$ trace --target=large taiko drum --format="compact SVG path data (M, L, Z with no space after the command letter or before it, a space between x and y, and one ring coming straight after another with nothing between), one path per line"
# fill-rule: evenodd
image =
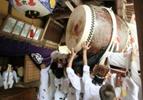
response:
M70 16L67 26L66 33L66 45L67 45L69 49L74 48L75 48L76 51L80 51L81 49L81 44L85 41L90 41L91 43L91 47L90 52L96 53L101 49L105 47L107 47L111 40L113 31L113 20L111 15L108 10L103 7L91 6L85 5L81 5L74 9L74 10ZM125 47L128 37L129 32L128 31L128 27L126 23L121 19L117 16L115 16L117 27L117 31L116 33L118 38L119 44L119 51L120 51Z

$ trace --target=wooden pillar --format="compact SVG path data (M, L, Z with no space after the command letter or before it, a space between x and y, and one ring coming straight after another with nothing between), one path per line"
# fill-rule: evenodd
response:
M125 3L126 5L126 0L116 0L116 9L117 15L124 19L126 19L126 10Z
M116 0L116 11L118 16L122 17L122 12L121 14L122 10L122 9L121 5L122 7L121 0Z
M142 87L143 87L143 17L142 16L143 12L143 8L142 3L143 5L143 0L134 0L134 4L136 19L137 26L138 38L139 46L140 60L141 73ZM142 89L143 92L143 88Z

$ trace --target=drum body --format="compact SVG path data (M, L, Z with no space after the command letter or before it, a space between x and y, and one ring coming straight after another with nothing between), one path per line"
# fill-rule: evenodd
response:
M90 41L91 43L91 49L88 51L95 53L96 53L101 49L105 47L107 47L111 40L113 27L112 20L110 13L104 8L103 7L89 6L85 5L81 5L74 9L74 10L70 16L67 26L66 33L66 45L67 45L69 49L73 48L77 51L80 51L81 49L81 44L85 41ZM117 29L117 39L119 43L119 51L120 51L125 47L127 40L129 32L128 31L128 27L126 23L118 17L116 15Z

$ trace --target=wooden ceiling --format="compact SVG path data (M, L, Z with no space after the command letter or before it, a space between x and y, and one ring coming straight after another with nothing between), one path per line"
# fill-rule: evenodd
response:
M75 7L74 8L78 6L78 5L87 4L97 5L100 6L98 5L107 6L114 8L115 11L115 1L117 0L58 0L57 5L55 9L52 14L47 16L48 19L48 16L51 16L58 21L59 21L66 26L67 21L71 13L72 12L70 8L70 4L73 6L71 7ZM109 4L111 5L108 5Z

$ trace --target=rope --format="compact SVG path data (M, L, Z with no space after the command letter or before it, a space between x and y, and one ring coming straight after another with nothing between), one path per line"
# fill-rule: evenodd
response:
M100 63L98 63L103 65L104 64L107 57L109 53L109 51L113 50L113 49L115 46L115 38L117 34L117 25L116 18L114 12L110 9L112 8L101 7L106 10L107 10L111 17L112 21L112 26L113 24L112 31L112 35L111 40L104 54L100 60Z

